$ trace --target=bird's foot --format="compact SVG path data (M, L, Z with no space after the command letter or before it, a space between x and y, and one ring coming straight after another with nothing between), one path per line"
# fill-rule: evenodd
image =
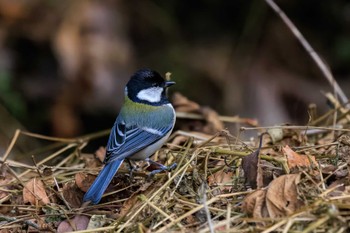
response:
M152 164L154 164L160 168L155 170L154 170L149 174L149 178L153 177L154 175L159 173L163 171L168 171L173 169L178 165L175 163L171 164L173 165L167 166L166 166L162 164L156 162L150 159L146 159L146 161Z

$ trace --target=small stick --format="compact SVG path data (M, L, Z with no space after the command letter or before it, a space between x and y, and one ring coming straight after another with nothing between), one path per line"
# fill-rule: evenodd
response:
M320 69L330 84L334 89L337 94L340 98L343 104L348 103L348 99L334 78L330 70L327 65L326 65L301 33L289 18L273 0L265 0L268 5L276 12L291 31L311 57Z
M11 151L19 136L20 132L21 131L17 129L15 132L13 139L12 139L10 144L5 153L3 156L2 162L5 162L9 155Z

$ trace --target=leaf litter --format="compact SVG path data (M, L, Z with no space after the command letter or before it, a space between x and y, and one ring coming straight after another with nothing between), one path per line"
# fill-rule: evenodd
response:
M319 133L307 133L314 127L318 129L321 125L304 127L287 125L268 127L259 127L248 125L255 120L240 120L236 123L245 126L238 135L242 136L246 130L256 130L257 136L252 140L244 141L224 130L224 118L213 111L200 106L180 95L181 123L171 137L166 145L154 155L156 160L166 164L177 162L178 166L173 170L157 174L152 178L148 176L150 168L143 162L136 163L136 169L131 177L127 163L123 165L109 186L100 203L96 205L87 205L82 202L82 197L95 178L102 165L104 149L100 148L93 154L84 153L84 147L91 141L108 135L109 130L103 131L73 139L54 138L20 131L14 140L19 137L36 137L60 146L48 152L46 148L34 155L47 154L46 159L33 164L22 165L4 156L1 161L0 196L0 232L69 232L73 231L96 232L272 232L347 232L350 220L349 137L349 130L336 129L325 124ZM343 128L348 128L347 123L343 123Z

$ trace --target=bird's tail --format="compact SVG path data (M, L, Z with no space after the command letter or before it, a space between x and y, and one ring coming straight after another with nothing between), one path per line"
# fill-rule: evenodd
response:
M106 164L100 172L93 183L89 189L85 194L83 200L83 202L91 201L94 204L98 204L101 199L103 194L107 188L114 176L118 170L123 161L124 160L116 160L114 161Z

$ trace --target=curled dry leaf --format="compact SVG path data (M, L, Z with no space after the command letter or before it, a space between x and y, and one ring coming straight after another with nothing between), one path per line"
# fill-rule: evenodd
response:
M289 169L291 170L299 167L303 167L310 168L313 166L317 167L317 163L315 157L313 156L300 155L294 151L287 145L281 149L283 150L283 151L287 159Z
M248 214L254 217L269 217L274 218L281 217L289 215L293 213L304 204L299 200L298 195L297 185L300 180L300 174L287 174L279 177L271 182L267 189L262 190L258 190L247 196L244 200L242 206L242 210Z
M37 203L40 205L46 204L50 203L50 201L45 190L44 183L40 180L36 178L33 178L26 183L23 189L23 199L24 203L31 203L32 205L36 205Z
M242 167L244 172L245 180L246 178L246 183L250 185L252 187L251 188L255 189L257 186L258 166L259 156L258 158L259 152L259 150L257 150L252 153L246 156L242 159Z
M242 159L242 166L246 180L246 184L247 183L254 189L258 187L259 188L263 187L263 180L264 180L263 176L263 172L261 168L259 155L262 145L262 140L264 135L263 133L260 137L259 145L257 150L246 156Z

